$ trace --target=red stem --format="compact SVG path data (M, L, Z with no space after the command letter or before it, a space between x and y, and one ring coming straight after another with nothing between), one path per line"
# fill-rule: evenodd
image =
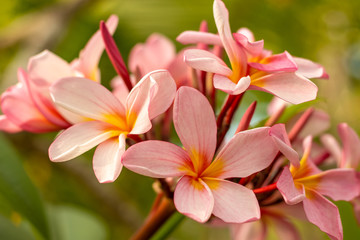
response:
M270 117L266 122L264 126L270 126L274 125L281 116L285 110L286 109L286 105L283 105L282 107L271 116Z
M241 131L243 131L248 129L252 118L256 108L257 104L257 103L255 100L248 108L245 112L241 120L235 133L235 134Z
M276 182L274 183L269 185L261 188L253 189L253 192L256 194L262 193L270 191L277 189L277 185L276 185L277 183Z
M165 197L163 197L161 202L154 212L151 214L149 214L143 225L131 238L131 240L139 240L150 239L150 238L165 222L176 210L175 208L172 200Z
M313 114L314 110L313 108L308 108L297 121L290 131L288 135L289 139L291 142L295 140L298 135L303 128L304 127L311 116Z

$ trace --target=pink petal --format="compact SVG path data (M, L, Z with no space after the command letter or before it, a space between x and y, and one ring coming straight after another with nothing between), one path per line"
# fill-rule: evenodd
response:
M296 204L304 200L305 198L305 191L304 186L299 184L296 187L294 183L293 177L287 166L285 166L276 184L278 189L282 195L286 203L292 205Z
M179 212L199 222L206 222L211 215L214 205L214 198L208 186L200 179L194 179L187 176L183 176L179 181L176 186L174 194L174 202L175 206Z
M215 45L222 46L222 44L221 40L219 36L215 34L206 32L190 31L186 31L182 33L175 39L182 44L186 45L187 44L196 44L200 43L210 45Z
M243 27L239 29L238 29L237 33L242 35L245 36L250 43L255 42L255 38L254 35L250 29Z
M123 128L124 122L125 109L116 97L107 89L98 83L87 79L74 77L72 78L65 78L58 81L50 87L50 91L55 103L68 110L75 113L88 118L106 122L111 121L110 117L116 118L111 123L120 125L118 126Z
M5 116L7 115L0 115L0 131L4 131L10 133L16 133L22 131L22 129L12 122Z
M246 70L246 54L242 51L233 38L232 35L229 23L229 14L226 8L224 3L220 0L215 0L213 6L214 17L218 32L224 47L232 65L236 65L239 69L239 75L244 77Z
M109 139L99 144L95 151L93 158L93 168L96 176L99 182L102 183L114 182L119 175L122 169L121 156L125 152L126 142L125 143L126 137L124 134L120 134L120 136Z
M150 120L151 120L168 109L172 103L176 92L176 86L175 82L167 70L159 70L157 71L151 72L144 76L134 87L129 94L127 99L126 108L128 121L128 125L132 126L131 134L141 134L146 132L152 127Z
M257 200L255 195L253 191L239 184L228 181L217 179L204 179L205 183L209 186L211 190L215 200L214 205L213 214L221 219L225 222L232 223L243 223L248 221L252 221L260 219L260 208Z
M268 92L284 100L294 104L298 104L304 102L314 100L316 97L317 91L318 89L316 85L309 80L295 73L281 72L283 73L278 73L267 75L252 81L250 88L251 89L259 90L263 91Z
M174 80L171 74L167 71L161 71L159 70L149 75L151 80L156 84L152 87L151 92L151 99L149 109L149 118L152 119L165 112L172 104L175 97L176 91L176 85Z
M235 41L245 48L247 52L251 54L253 56L259 56L262 52L264 45L264 41L262 40L254 42L253 42L246 36L238 32L233 34Z
M353 199L360 194L360 182L356 175L356 171L352 169L331 169L305 179L301 180L301 181L305 186L310 185L312 189L321 194L329 197L336 201L341 200L349 201Z
M341 167L353 168L357 169L359 167L360 161L360 140L356 132L350 127L345 123L342 123L338 125L338 129L339 135L342 141L343 147L343 153L342 158Z
M216 146L216 137L217 131L216 122L213 110L205 96L193 88L189 87L181 87L177 93L174 104L174 123L176 131L185 149L189 154L195 165L195 169L200 170L209 165L213 157Z
M104 122L94 121L89 121L87 122L79 123L72 126L61 133L54 141L49 148L49 156L51 161L57 162L61 162L69 160L74 158L78 156L110 138L116 136L118 133L108 130L110 126L103 123Z
M332 203L314 191L310 191L306 193L310 195L308 198L304 199L303 204L306 215L309 221L317 226L324 232L328 234L330 238L338 240L343 240L343 235L342 226L339 212L337 207Z
M111 80L111 86L113 90L112 92L119 100L122 104L124 107L126 104L126 99L129 93L129 91L124 81L120 76L117 76Z
M248 222L240 224L234 224L231 228L232 232L231 237L232 235L231 239L236 240L248 240L246 239L253 240L266 240L267 238L268 231L268 227L263 221L259 220L260 221Z
M341 167L342 152L340 146L337 141L332 135L328 134L325 134L320 137L322 145L327 149L325 150L329 151L332 156L333 157L334 157L339 167L340 165Z
M331 123L330 122L330 118L328 114L326 112L316 109L311 115L306 124L299 134L299 138L304 138L309 135L316 136L318 136L323 133L330 128Z
M283 155L290 161L293 166L298 167L300 166L299 159L299 157L297 153L291 146L291 145L290 141L286 132L285 125L283 124L277 124L270 128L270 136L272 136L275 143L278 148Z
M355 217L357 221L358 224L360 224L360 196L358 197L357 197L351 201L351 203L353 206Z
M231 69L224 63L224 61L212 53L209 52L204 50L196 49L189 49L191 50L186 50L184 53L184 60L187 64L193 68L204 71L208 72L215 73L226 76L230 76L232 73Z
M268 166L273 160L278 151L277 147L269 133L270 128L266 127L239 132L222 148L214 161L206 171L206 172L215 174L218 177L224 179L234 177L245 177L262 170ZM223 166L220 168L217 166Z
M92 80L99 81L98 76L98 64L105 47L101 34L99 29L89 40L84 48L80 53L77 65L76 70L84 74L84 77ZM112 35L115 31L118 23L118 17L115 15L111 15L108 19L106 23L107 28Z
M184 50L181 50L176 56L167 68L170 73L174 79L178 88L182 86L192 86L192 75L191 77L192 72L191 67L188 66L184 60Z
M48 50L44 50L43 52L30 58L28 66L28 76L30 80L31 78L31 83L38 87L42 87L44 86L48 87L57 80L61 78L74 76L75 73L67 62L58 56Z
M243 77L236 84L226 77L221 75L215 74L213 78L213 83L215 88L223 91L231 95L237 95L241 93L242 93L248 89L251 83L251 79L249 76Z
M319 64L313 62L307 59L296 57L293 58L298 68L297 73L307 78L321 78L328 79L329 77L327 73L325 71L324 67Z
M160 34L155 33L150 36L147 40L145 44L137 44L131 51L129 57L129 67L131 72L135 73L138 67L140 69L142 76L152 71L160 69L166 69L175 57L176 56L176 52L174 44L167 38Z
M297 229L296 226L287 219L282 217L275 217L276 215L270 219L274 222L274 229L279 239L294 240L301 240L301 238L300 234Z
M297 66L292 57L286 50L284 53L269 56L269 57L263 59L259 62L249 62L248 65L258 70L268 72L278 72L282 71L289 72L293 72L297 70Z
M181 148L171 143L160 141L152 140L138 143L132 146L123 154L122 161L125 167L132 171L137 173L143 175L156 178L175 177L184 175L186 172L184 167L191 161L187 153Z
M26 86L23 82L19 82L17 85L10 87L7 91L2 94L1 99L1 108L6 118L10 123L14 124L23 130L35 133L39 133L55 131L60 129L58 126L48 121L38 109L33 102L31 98L28 93L28 90Z

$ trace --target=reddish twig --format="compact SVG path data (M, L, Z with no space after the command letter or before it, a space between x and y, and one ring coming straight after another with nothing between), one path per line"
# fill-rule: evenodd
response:
M310 108L306 110L297 121L290 131L288 135L291 142L295 140L298 135L303 128L304 127L311 116L313 114L314 110L313 108Z
M286 105L284 105L279 109L271 116L270 117L266 122L264 126L271 126L275 124L281 116L285 110L286 109Z
M155 212L154 212L148 216L143 225L131 238L131 240L140 240L149 239L165 222L176 210L175 208L172 200L165 197L163 197L160 203Z
M271 191L277 189L277 185L276 184L278 183L274 183L272 184L271 184L267 186L261 188L253 189L253 192L256 194L258 194Z
M257 104L257 103L255 100L248 108L245 112L241 120L235 133L235 134L241 131L243 131L248 129L252 118L256 108Z

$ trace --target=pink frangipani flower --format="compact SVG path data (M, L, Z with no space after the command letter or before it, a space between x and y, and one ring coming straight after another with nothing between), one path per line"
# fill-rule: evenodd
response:
M287 205L284 203L279 204L267 207L261 207L261 219L257 221L249 222L241 224L235 224L231 225L232 239L237 240L265 240L269 238L269 234L271 227L277 235L277 239L284 240L300 240L301 238L300 234L292 221L290 217L301 218L299 219L305 220L306 218L302 209L300 205Z
M356 176L356 172L352 169L335 169L324 171L319 170L309 158L312 141L312 137L308 136L304 141L304 154L300 163L300 167L285 167L278 180L277 187L284 198L286 204L296 204L302 202L305 213L309 221L317 226L323 231L328 234L330 238L339 240L343 238L342 226L338 209L333 203L326 199L323 195L327 196L336 201L341 200L350 201L359 194L359 180Z
M124 153L122 160L125 167L137 173L154 178L181 177L176 186L174 194L174 200L175 206L179 212L200 222L206 222L212 214L226 222L239 223L260 219L260 209L254 193L249 189L239 184L226 180L227 178L246 177L267 167L272 161L280 149L296 161L297 156L283 138L285 129L280 124L272 128L266 127L239 132L219 151L214 160L213 159L215 153L217 128L214 113L206 97L196 90L189 87L182 87L178 90L174 103L174 123L176 131L183 145L183 148L167 142L151 140L135 144Z
M75 116L54 106L49 93L49 88L56 80L66 77L79 76L88 78L96 81L100 81L100 76L98 68L98 63L104 48L100 32L98 30L90 39L80 54L79 58L75 60L70 64L50 51L46 50L37 55L31 57L28 64L27 71L19 68L18 73L18 77L19 83L9 88L1 97L1 109L4 114L1 118L0 130L10 132L17 132L23 130L36 133L48 132L55 131L69 127L71 123L83 120ZM113 34L115 30L119 19L114 15L108 19L107 24Z
M320 73L323 68L319 65L315 64L308 60L299 58L295 59L287 52L274 55L269 51L263 49L263 41L253 42L253 34L247 29L241 29L233 35L230 28L228 12L224 4L221 0L214 0L214 16L219 35L203 33L186 32L178 37L178 41L185 43L194 43L201 41L207 44L213 44L223 46L230 61L231 70L224 61L208 51L195 49L185 51L185 60L192 68L214 73L213 81L214 87L232 95L238 95L249 89L265 91L277 96L289 102L296 104L308 101L315 99L317 92L317 86L305 77L327 77L326 72Z
M174 80L168 72L164 70L158 70L145 75L133 88L126 99L125 104L123 104L108 90L100 84L90 80L82 78L67 78L57 81L51 88L51 95L54 101L57 105L66 109L87 119L87 121L75 124L60 134L51 145L49 149L49 155L51 160L55 162L67 161L76 157L98 145L93 158L93 167L96 176L101 183L114 181L120 173L122 166L120 159L125 150L126 145L125 141L128 135L136 135L145 133L152 127L151 120L168 109L172 103L176 90L176 86Z
M332 135L328 134L321 136L322 142L337 162L338 166L341 168L349 169L353 169L357 170L357 175L360 180L360 139L357 134L348 124L344 123L340 123L338 126L338 132L342 142L342 147L340 147L336 139ZM351 200L358 223L360 224L360 196L358 196L352 200ZM360 181L358 187L360 190Z

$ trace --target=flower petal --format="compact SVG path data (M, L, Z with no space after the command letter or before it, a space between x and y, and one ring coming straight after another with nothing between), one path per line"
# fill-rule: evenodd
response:
M339 135L342 141L343 147L343 153L342 158L341 167L353 168L357 169L359 167L360 163L360 140L356 132L350 127L345 123L342 123L338 125L338 129Z
M204 50L196 49L189 49L191 50L186 50L184 53L184 61L190 66L195 69L218 74L226 76L230 76L232 73L231 69L227 66L225 62L214 54Z
M301 183L312 188L315 191L321 194L329 197L336 201L341 200L349 201L353 199L360 194L360 181L356 175L356 171L352 169L331 169L309 177L307 178L301 179Z
M276 184L278 189L282 195L286 203L292 205L296 204L304 200L305 198L305 190L303 185L299 184L296 187L294 183L293 177L287 166L285 166Z
M98 83L90 80L89 79L72 77L73 78L65 78L58 81L50 87L50 91L54 101L58 105L72 112L88 118L111 123L123 128L124 122L123 118L125 118L125 109L117 98L107 89Z
M328 234L330 238L334 239L339 240L343 239L343 233L341 221L339 211L337 207L332 203L328 200L323 197L319 194L313 191L310 191L305 194L309 195L303 202L304 210L307 217L309 221L317 226L324 232Z
M196 44L200 43L210 45L215 45L222 46L222 44L221 40L219 36L215 34L206 32L190 31L184 31L175 39L182 44L186 45L187 44Z
M175 58L176 54L175 46L169 39L164 36L160 34L153 34L147 39L145 44L137 44L131 51L129 57L129 67L132 73L137 72L137 68L139 68L143 76L151 71L161 69L166 69L174 58Z
M147 73L134 87L129 94L127 99L126 106L128 126L131 126L131 134L141 134L147 132L151 127L151 120L168 109L172 103L176 92L176 86L175 82L167 70L160 70Z
M76 65L76 70L84 74L84 77L92 80L99 81L97 74L98 74L98 64L105 47L101 34L99 29L89 40L84 48L80 53L78 61ZM115 15L111 15L108 19L106 23L107 28L112 35L115 31L118 23L118 17Z
M6 117L7 120L16 125L23 130L35 133L39 133L55 131L61 129L60 127L54 124L44 117L42 113L37 108L29 95L27 87L21 79L21 75L26 72L19 70L19 78L20 82L16 85L9 88L1 96L1 108Z
M316 85L306 78L302 76L295 73L289 72L281 72L283 73L278 73L266 75L257 79L253 79L251 84L250 89L260 90L263 91L268 92L284 100L294 104L298 104L304 102L314 100L316 97L317 91L318 89Z
M238 32L233 34L235 41L243 46L249 54L250 54L254 57L259 56L262 52L264 45L264 40L253 42L248 38L252 36L247 36L239 32L239 31L243 30L241 28ZM249 31L251 30L246 29ZM252 34L251 31L250 33ZM252 37L253 39L253 34Z
M215 200L214 205L213 214L221 219L225 222L232 223L242 223L246 222L260 219L260 208L257 200L255 195L253 191L239 184L228 181L217 179L204 179L205 183L209 186L211 190Z
M231 30L229 23L229 14L226 8L224 3L220 0L215 0L213 6L214 17L218 32L226 52L229 58L232 65L237 67L239 72L239 76L244 76L246 71L246 62L247 64L245 52L243 52L239 45L234 40L232 35Z
M240 132L238 133L222 148L214 161L206 171L206 173L216 176L222 179L234 177L245 177L262 170L268 166L273 160L278 151L278 149L269 133L269 127L263 127Z
M319 64L313 62L307 59L297 57L293 57L294 60L298 68L297 73L307 78L319 78L328 79L329 77L324 68L324 67Z
M127 151L123 154L122 161L125 167L132 171L137 173L143 175L156 178L161 178L181 176L185 174L186 166L190 161L188 154L181 148L171 143L161 141L151 140L149 141L141 142L134 145L127 149Z
M211 215L214 205L214 198L208 186L200 179L194 179L187 176L183 176L179 181L176 186L174 194L174 202L175 206L179 212L197 221L202 223L207 221Z
M124 107L126 104L126 99L129 93L129 91L123 79L118 75L111 80L111 86L113 90L112 92L119 100L122 104Z
M296 167L300 167L299 157L297 153L291 146L291 145L290 141L286 132L285 125L283 124L277 124L270 128L270 136L272 136L275 143L280 151L291 163L293 165Z
M78 123L63 131L54 141L49 148L49 156L51 161L57 162L61 162L69 160L74 158L78 156L110 138L116 136L116 133L108 130L109 126L102 122L96 121L87 121L89 122Z
M336 162L338 166L341 166L342 158L342 151L340 146L336 139L332 135L328 134L325 134L320 137L320 139L322 144L331 155L333 157L334 157Z
M196 170L202 169L210 164L214 154L216 146L216 139L217 129L216 122L213 110L205 96L193 88L189 87L181 87L177 93L174 104L174 123L176 131L185 149L189 154ZM195 161L197 158L198 162Z
M5 116L7 115L0 115L0 131L4 131L10 133L16 133L22 131L22 129L12 122Z
M31 80L31 82L37 86L45 86L49 87L54 82L61 78L74 76L75 74L70 65L64 60L58 56L48 50L44 50L44 51L30 58L28 65L28 76Z
M121 156L125 152L126 142L125 143L126 137L123 133L118 137L112 138L105 141L99 144L95 151L93 158L93 168L96 176L99 182L102 183L114 182L119 175L122 169Z
M213 78L213 83L215 88L223 91L231 95L237 95L243 92L249 88L251 82L251 78L249 76L243 77L236 83L238 84L236 84L226 77L218 74L215 74Z
M297 70L297 66L292 57L286 50L285 52L280 54L272 55L263 59L259 62L249 62L248 65L260 71L269 72L278 72L282 71L289 72L293 72Z

